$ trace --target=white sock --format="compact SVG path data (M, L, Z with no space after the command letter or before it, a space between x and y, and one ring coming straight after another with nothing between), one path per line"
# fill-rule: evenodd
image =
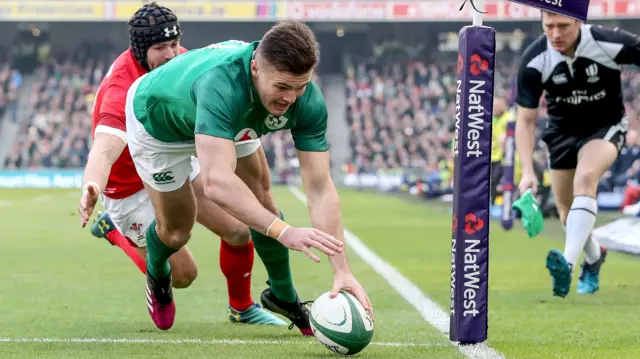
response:
M594 225L598 208L596 199L589 196L575 196L567 218L566 229L566 238L564 256L567 261L574 267L580 255L586 244Z
M592 264L599 260L601 255L601 250L602 248L598 242L593 238L591 233L588 238L584 248L583 247L585 260L588 264ZM563 229L566 233L566 227L563 223Z
M601 255L601 247L599 243L590 235L584 247L584 259L588 264L592 264L599 260Z

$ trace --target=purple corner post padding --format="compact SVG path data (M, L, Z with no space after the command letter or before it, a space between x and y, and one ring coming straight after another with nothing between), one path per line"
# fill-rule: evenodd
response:
M587 19L588 11L590 0L508 0L510 1L526 5L532 7L566 16L585 22Z
M506 128L506 133L504 149L503 174L503 202L501 223L504 230L510 230L513 225L513 212L512 207L514 195L514 187L515 189L514 178L515 150L515 121L508 121Z
M458 77L456 99L454 155L454 186L451 275L450 339L461 344L471 344L483 342L487 339L488 278L490 203L490 181L495 45L495 30L489 27L479 26L466 26L461 29L459 38Z

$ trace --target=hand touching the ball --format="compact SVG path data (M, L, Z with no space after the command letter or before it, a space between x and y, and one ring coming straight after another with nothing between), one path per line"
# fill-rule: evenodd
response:
M334 275L334 285L330 295L331 299L335 298L341 290L349 293L356 297L371 317L371 319L375 321L372 304L361 284L357 281L351 272L339 272Z

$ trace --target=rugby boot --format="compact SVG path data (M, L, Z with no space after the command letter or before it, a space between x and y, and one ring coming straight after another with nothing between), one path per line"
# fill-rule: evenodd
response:
M283 302L274 295L268 286L261 294L261 302L264 308L288 318L292 322L288 329L291 330L295 325L299 329L304 336L314 336L310 325L310 308L306 305L312 302L302 302L298 296L296 302L290 303ZM270 285L269 280L266 284Z
M549 250L546 260L546 266L549 271L550 276L553 278L552 284L554 296L558 296L562 298L566 297L571 287L571 281L572 267L566 260L563 253L555 249Z
M599 290L599 274L601 266L606 260L607 253L607 249L601 244L601 257L594 263L588 264L585 260L581 266L581 272L578 283L577 290L577 294L593 294Z
M172 282L170 273L166 278L156 279L151 276L147 267L146 304L150 315L155 325L162 330L167 330L171 328L174 322L176 311L175 304L172 293Z
M107 212L99 212L97 220L94 221L91 227L91 233L94 237L101 238L106 240L113 245L107 236L111 231L116 230L116 228L113 222L110 218Z
M229 306L228 316L230 321L233 323L240 323L260 325L274 325L283 326L287 324L284 321L263 309L258 303L253 303L249 308L243 311L238 311Z

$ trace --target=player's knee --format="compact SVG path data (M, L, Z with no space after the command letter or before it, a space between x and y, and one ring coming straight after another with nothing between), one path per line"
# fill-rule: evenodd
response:
M189 287L197 277L198 273L198 268L194 265L195 266L187 266L183 268L172 268L172 286L177 289L180 289Z
M599 179L601 174L594 170L586 170L575 173L574 182L574 195L594 195L598 185Z
M223 240L224 240L228 243L233 246L242 246L248 244L251 238L250 230L247 226L243 225L241 226L237 226L231 229L223 236Z
M191 229L171 229L159 227L158 230L158 235L166 246L173 248L177 248L181 247L186 244L189 240L191 236Z

